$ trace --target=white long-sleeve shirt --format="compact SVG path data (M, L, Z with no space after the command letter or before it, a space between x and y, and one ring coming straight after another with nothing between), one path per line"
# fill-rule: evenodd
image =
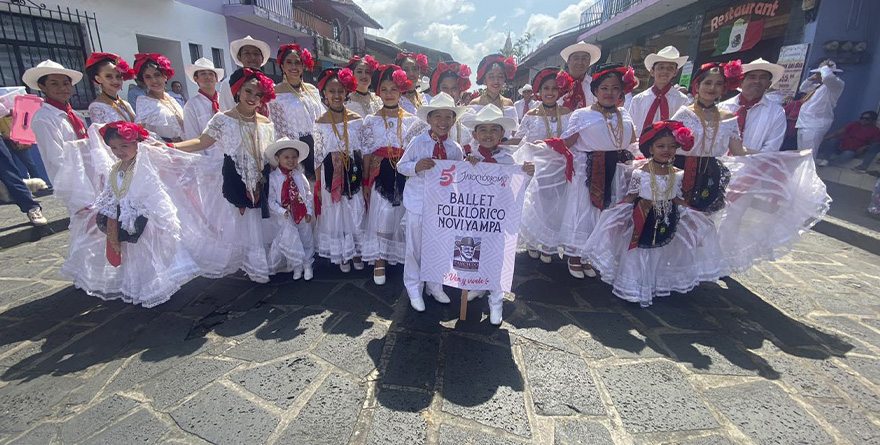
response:
M748 112L744 131L742 135L744 148L762 152L774 152L779 151L785 138L787 123L784 109L780 104L765 95ZM735 114L740 109L739 100L740 94L722 103L718 107Z
M184 140L198 138L204 131L208 123L215 113L214 113L211 100L197 91L189 100L183 108L184 122Z
M815 89L815 93L801 106L798 119L795 128L830 128L834 119L834 109L844 88L845 84L828 66L822 66L818 69L822 80L821 86L808 78L801 84L800 91L808 94Z
M415 168L418 161L427 158L432 158L435 145L435 142L427 131L414 138L408 145L403 155L397 165L398 172L409 177L404 190L403 203L407 211L421 216L424 191L425 187L424 171L416 173ZM447 160L463 160L463 155L461 146L448 137L443 143L446 152Z
M626 107L632 118L636 131L636 135L640 135L644 128L645 121L652 105L657 97L654 93L652 88L650 88L634 96L630 102ZM685 106L689 103L688 97L679 91L674 86L665 94L669 108L669 118L675 115L679 109ZM659 106L652 119L652 123L657 122L661 120L660 111Z
M514 107L516 110L518 118L518 122L522 120L525 114L524 110L524 106L525 102L523 98L514 103ZM529 110L533 110L540 105L540 102L533 100L529 100Z
M276 216L283 217L288 210L282 204L282 198L281 193L287 176L277 168L271 172L269 179L269 208ZM313 193L310 185L301 168L299 167L292 172L294 181L305 204L307 209L308 215L314 216L314 202Z
M79 139L68 117L67 113L51 105L44 103L34 115L31 121L31 125L41 157L46 168L50 181L54 181L64 158L63 147L64 142L73 141ZM86 121L80 116L84 123Z

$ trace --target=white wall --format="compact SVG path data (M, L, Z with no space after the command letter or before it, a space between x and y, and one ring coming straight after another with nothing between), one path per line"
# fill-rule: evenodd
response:
M223 49L224 61L227 69L233 64L229 54L229 44L225 16L173 0L44 0L48 8L56 8L59 3L64 8L77 9L95 14L104 51L118 54L133 66L134 53L139 52L137 35L178 42L183 63L190 63L189 42L202 45L203 55L211 60L211 47ZM171 58L175 75L172 80L182 81L186 92L196 92L195 85L185 79L184 66Z

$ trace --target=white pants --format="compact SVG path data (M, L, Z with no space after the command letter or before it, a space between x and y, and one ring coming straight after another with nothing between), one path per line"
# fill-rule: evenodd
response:
M295 225L299 234L304 251L303 266L307 268L311 268L314 261L315 253L314 240L313 233L315 220L313 216L312 222L307 222L303 219L300 224Z
M422 292L422 281L420 275L420 266L422 239L421 220L421 215L412 213L408 211L405 216L406 224L405 230L406 250L404 269L404 284L410 299L416 299L421 298ZM442 284L438 283L426 283L429 290L438 292L442 291Z
M823 139L830 129L830 126L826 127L814 128L797 128L797 134L798 150L812 150L814 159L816 159Z

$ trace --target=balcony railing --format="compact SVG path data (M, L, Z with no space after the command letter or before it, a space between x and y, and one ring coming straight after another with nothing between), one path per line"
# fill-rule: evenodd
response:
M594 4L587 8L581 15L581 20L580 27L584 29L592 28L605 22L625 11L642 2L644 0L597 0Z
M306 10L293 6L292 0L226 0L226 5L245 5L257 7L267 12L270 20L283 24L297 23L313 31L314 34L328 36L332 36L332 26L330 22Z

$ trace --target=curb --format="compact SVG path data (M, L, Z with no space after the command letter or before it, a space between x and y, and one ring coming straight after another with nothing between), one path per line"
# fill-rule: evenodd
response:
M44 237L67 231L70 221L69 217L65 217L60 219L49 221L48 225L39 227L33 226L28 223L23 223L20 229L10 231L0 235L0 249L8 249L25 243L38 241Z
M880 233L845 221L831 216L826 215L823 220L817 223L812 229L817 232L829 236L845 243L866 251L875 255L880 255Z

